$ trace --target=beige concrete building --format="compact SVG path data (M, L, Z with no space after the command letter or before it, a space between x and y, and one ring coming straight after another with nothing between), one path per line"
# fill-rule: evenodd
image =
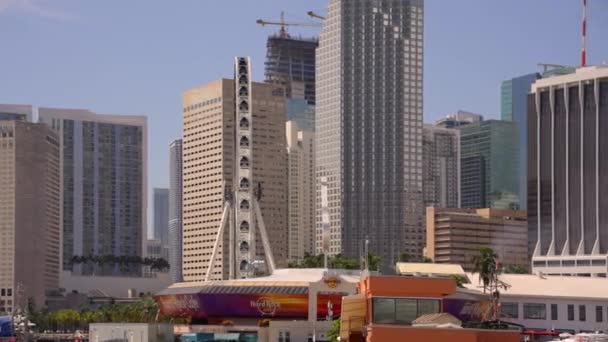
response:
M233 80L221 79L186 91L183 96L183 281L197 281L205 278L224 207L224 203L231 193L233 184L234 154L235 85ZM279 267L285 264L287 256L287 161L285 142L285 105L283 97L273 95L273 85L252 82L252 161L253 187L261 182L263 188L260 206L269 237L275 261ZM227 279L229 274L228 245L229 236L227 231L214 266L210 279ZM261 243L256 243L256 251L261 249Z
M490 209L470 209L438 208L428 207L426 213L426 221L427 238L425 255L437 263L461 264L465 270L470 271L473 266L471 260L478 252L480 247L490 247L495 251L501 264L505 267L513 265L529 268L528 251L527 215L526 211Z
M60 201L59 150L58 137L45 124L36 124L19 121L0 121L0 313L12 313L19 309L24 309L29 298L33 298L37 309L45 304L45 291L59 288L61 234L60 225L61 210Z
M295 121L287 121L286 126L288 165L288 235L289 243L288 260L293 261L301 260L306 253L314 255L315 237L315 189L314 146L313 142L314 132L301 129Z

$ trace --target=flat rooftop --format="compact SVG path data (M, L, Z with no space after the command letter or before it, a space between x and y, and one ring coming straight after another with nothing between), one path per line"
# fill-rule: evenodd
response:
M501 274L499 279L511 286L506 290L501 290L501 295L506 296L539 297L595 299L608 300L608 279L604 278L588 277L578 277L537 275L521 274ZM467 273L471 282L463 285L468 289L473 290L482 290L478 274Z

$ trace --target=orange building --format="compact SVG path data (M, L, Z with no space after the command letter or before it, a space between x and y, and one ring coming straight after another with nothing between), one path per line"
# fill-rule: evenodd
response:
M342 306L340 341L365 341L369 342L392 341L459 342L520 342L519 332L513 331L482 330L458 328L445 328L427 324L423 326L412 324L417 318L423 315L434 314L443 312L443 298L456 293L456 286L454 281L450 279L378 276L368 276L359 283L357 294L343 297Z

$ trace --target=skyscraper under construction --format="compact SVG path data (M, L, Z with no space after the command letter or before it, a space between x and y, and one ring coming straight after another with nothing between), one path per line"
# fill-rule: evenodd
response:
M284 96L286 100L286 106L287 120L296 122L299 128L305 131L314 131L314 107L316 102L315 91L315 51L318 45L318 40L314 38L291 37L286 30L282 29L279 33L268 37L267 46L267 54L265 64L265 82L274 85L273 94Z

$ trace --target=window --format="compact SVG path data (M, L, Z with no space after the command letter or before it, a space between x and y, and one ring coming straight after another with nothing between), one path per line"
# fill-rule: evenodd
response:
M519 304L517 303L502 303L500 308L501 312L500 313L502 318L512 318L516 319L519 318L518 312L519 308Z
M596 306L596 322L603 322L603 307L601 306Z
M551 304L551 320L558 320L558 305L556 304Z
M541 303L524 303L524 319L534 319L545 320L546 318L546 305Z
M417 299L395 298L373 298L373 305L372 309L373 313L373 323L400 324L409 324L417 318L425 314L438 313L440 312L440 304L439 300L433 299Z
M586 321L586 309L585 305L579 305L579 320L582 321Z
M574 305L570 304L567 307L568 322L569 321L574 321Z

